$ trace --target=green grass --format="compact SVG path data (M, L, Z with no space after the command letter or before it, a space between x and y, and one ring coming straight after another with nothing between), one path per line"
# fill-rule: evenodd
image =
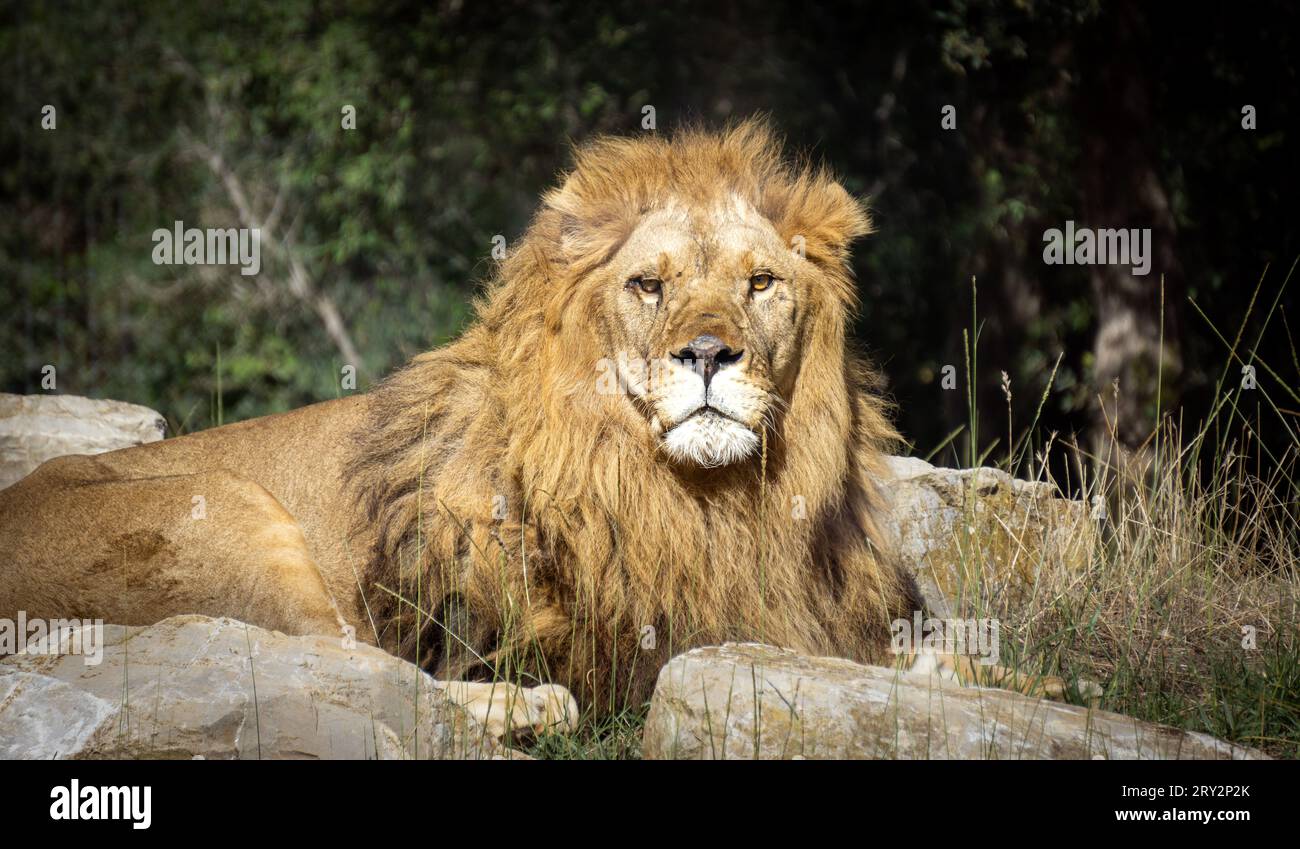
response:
M543 759L588 760L619 760L640 759L643 729L649 705L643 705L635 709L627 709L600 720L584 719L577 731L566 734L546 734L539 737L524 750L532 757Z

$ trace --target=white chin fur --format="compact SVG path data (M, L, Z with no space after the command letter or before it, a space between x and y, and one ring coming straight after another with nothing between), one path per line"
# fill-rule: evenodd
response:
M759 446L759 438L755 433L735 420L709 412L705 412L692 417L673 428L664 435L664 447L669 456L675 461L694 464L703 467L714 467L726 465L739 461L755 452Z

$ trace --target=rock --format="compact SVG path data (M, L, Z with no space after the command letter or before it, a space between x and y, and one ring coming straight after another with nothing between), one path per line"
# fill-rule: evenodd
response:
M812 657L760 644L730 644L696 649L677 656L661 670L644 731L643 756L653 759L794 759L1236 759L1265 757L1259 753L1197 733L1185 732L1110 713L1027 697L1010 691L960 686L921 674L863 665L840 659Z
M932 613L942 617L958 615L971 589L980 578L1014 596L1031 587L1044 566L1076 572L1086 568L1097 541L1097 528L1087 504L1061 497L1053 483L1019 480L993 468L961 469L937 468L917 458L888 457L889 477L881 483L889 508L882 513L882 529L893 542L916 579Z
M0 393L0 490L28 474L47 459L70 454L95 454L160 440L166 433L166 422L160 414L146 407L110 400L99 400L67 395L17 395Z
M165 758L250 759L259 758L438 759L512 756L460 708L445 699L442 685L412 665L364 643L345 649L340 638L321 636L291 637L228 619L181 615L148 627L104 626L102 662L87 666L88 657L71 654L21 654L0 658L0 758Z

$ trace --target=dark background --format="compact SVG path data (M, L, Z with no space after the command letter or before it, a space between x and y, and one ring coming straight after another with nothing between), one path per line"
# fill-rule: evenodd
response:
M1101 404L1118 378L1120 438L1138 446L1162 412L1193 426L1208 413L1235 337L1243 360L1268 365L1238 418L1282 446L1299 425L1296 294L1283 283L1300 250L1296 205L1298 18L1294 2L1162 6L1129 2L750 3L420 2L132 3L107 1L0 5L0 391L39 393L42 366L57 367L57 391L143 402L184 432L338 396L341 365L357 363L360 390L411 355L452 338L467 321L469 297L492 270L492 237L518 238L541 192L570 161L570 144L603 132L640 133L647 104L661 133L687 122L718 125L764 111L795 148L835 168L851 191L870 197L878 230L855 253L863 306L855 336L885 369L903 432L923 457L969 420L963 332L981 326L974 378L981 417L978 450L1005 451L1007 403L999 384L1008 372L1016 431L1030 425L1059 354L1061 362L1038 422L1041 434L1097 434ZM151 232L178 219L193 227L263 226L262 273L152 264ZM1042 232L1070 220L1087 227L1152 227L1154 260L1148 277L1121 267L1045 266ZM970 460L964 432L939 454L945 461ZM940 388L943 365L956 366L958 390ZM57 107L57 130L41 129L43 105ZM341 108L356 106L356 130L341 129ZM1256 107L1257 129L1242 129L1243 105ZM941 129L941 109L956 107L956 129ZM978 279L978 319L972 319L972 276ZM1231 364L1227 386L1240 383L1240 363Z

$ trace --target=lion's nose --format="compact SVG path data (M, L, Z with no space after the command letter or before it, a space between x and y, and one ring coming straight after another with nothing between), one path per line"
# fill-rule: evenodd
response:
M713 376L721 369L740 361L743 356L743 350L734 351L719 338L711 334L702 334L694 339L686 346L672 355L674 359L702 374L707 388Z

